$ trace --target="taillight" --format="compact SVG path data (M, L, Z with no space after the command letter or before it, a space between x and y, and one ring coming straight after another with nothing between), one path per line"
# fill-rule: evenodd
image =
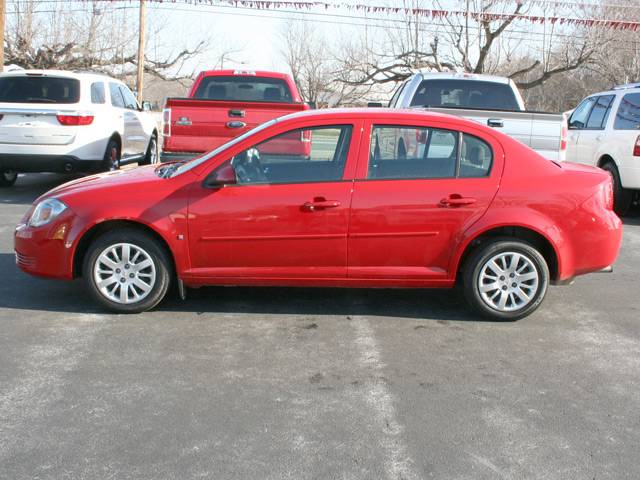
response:
M562 160L567 149L568 143L568 134L567 115L563 114L561 130L560 149L560 155Z
M163 111L162 119L163 125L163 136L166 137L170 137L171 135L171 109L167 108L166 107Z
M640 135L639 135L636 140L633 151L633 156L640 156Z
M614 200L613 183L613 179L611 176L608 181L604 183L602 190L603 196L603 200L605 205L608 210L614 210Z
M86 114L71 114L67 115L63 114L58 114L57 119L61 125L68 126L78 126L89 125L94 121L94 116Z

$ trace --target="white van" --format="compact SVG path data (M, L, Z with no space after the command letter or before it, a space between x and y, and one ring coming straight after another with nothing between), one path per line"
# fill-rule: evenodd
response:
M118 169L122 162L156 163L158 159L158 135L156 122L146 101L141 107L130 89L121 81L99 74L46 70L23 70L0 74L0 187L14 185L18 172L93 172Z
M617 86L612 90L593 94L583 100L572 112L568 121L569 133L566 160L600 167L610 172L613 178L615 211L620 215L625 215L640 190L640 83Z

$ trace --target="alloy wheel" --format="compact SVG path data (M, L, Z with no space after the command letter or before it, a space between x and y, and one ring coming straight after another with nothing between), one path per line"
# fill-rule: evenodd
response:
M129 304L138 302L147 297L154 287L156 280L156 269L152 258L145 250L138 246L130 243L117 243L108 247L101 252L94 264L93 273L95 284L102 295L109 300L119 304Z
M501 312L511 312L522 309L532 302L539 287L539 274L533 261L525 255L517 252L507 251L498 254L492 257L482 266L478 279L478 290L483 301L490 307Z

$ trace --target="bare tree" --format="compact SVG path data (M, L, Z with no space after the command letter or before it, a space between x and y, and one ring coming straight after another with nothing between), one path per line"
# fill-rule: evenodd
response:
M442 15L440 23L427 23L420 11L423 7L421 0L404 0L404 17L400 29L390 25L383 34L383 40L376 45L367 45L368 52L359 55L359 60L348 54L343 56L343 64L351 69L341 80L351 85L394 85L408 77L418 69L428 69L434 71L462 71L476 73L501 73L514 79L520 88L529 89L540 85L554 76L579 68L588 64L598 50L603 48L602 38L580 32L569 42L557 41L556 26L545 27L543 45L539 52L540 58L531 58L529 63L523 63L521 54L522 36L518 39L507 34L517 16L528 13L524 0L466 0L466 11L453 15ZM436 5L442 12L447 9L437 0Z
M13 21L8 27L5 38L5 62L25 68L79 70L90 70L103 72L116 77L127 77L137 65L136 46L137 24L131 21L132 15L126 15L126 5L120 7L103 2L86 2L84 11L78 11L78 4L43 2L36 0L23 0L13 3ZM144 71L162 79L191 77L191 72L184 73L184 63L208 49L209 39L203 39L177 50L166 50L163 57L151 57L145 54Z

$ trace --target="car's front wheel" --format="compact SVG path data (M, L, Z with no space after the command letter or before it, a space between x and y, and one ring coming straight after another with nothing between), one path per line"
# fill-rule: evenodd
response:
M86 286L96 301L110 310L120 313L139 313L155 307L165 296L169 288L171 276L171 261L159 242L146 233L133 229L112 230L100 236L90 246L83 261L83 278Z
M14 185L17 179L18 173L12 170L3 170L0 175L0 187L10 187Z
M496 320L515 320L527 316L539 307L545 296L549 281L549 268L542 254L529 243L513 239L497 239L478 248L470 257L466 263L464 271L464 292L467 300L473 308L483 315Z

